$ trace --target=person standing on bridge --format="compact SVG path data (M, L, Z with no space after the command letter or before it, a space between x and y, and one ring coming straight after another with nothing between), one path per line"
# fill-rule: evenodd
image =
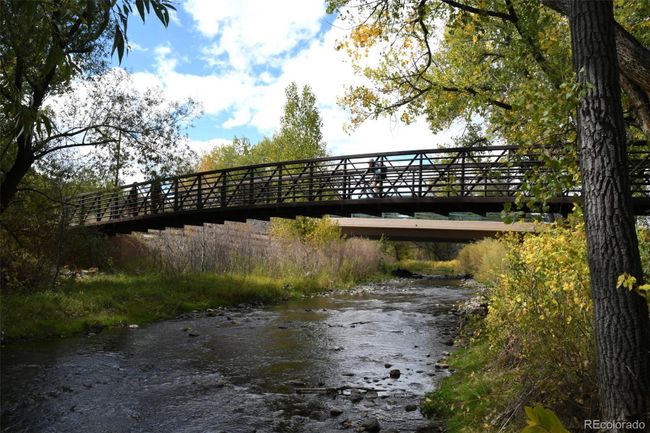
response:
M129 192L128 197L128 208L130 211L132 216L134 217L138 215L138 193L137 184L134 182Z
M383 184L387 176L387 168L384 164L380 159L378 166L376 164L376 170L378 177L378 187L379 197L384 197L383 186Z
M370 192L368 193L368 197L374 197L375 193L376 183L376 160L371 158L368 162L368 167L367 174L370 176L369 187Z
M386 177L386 168L381 160L371 159L368 163L368 171L371 176L370 184L370 188L372 192L372 197L378 198L383 196L383 182Z
M154 174L154 178L151 183L150 189L151 203L150 210L151 208L151 213L158 213L162 210L164 202L164 197L163 197L161 181L155 172Z

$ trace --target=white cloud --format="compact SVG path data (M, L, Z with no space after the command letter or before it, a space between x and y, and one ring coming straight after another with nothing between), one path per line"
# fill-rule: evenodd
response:
M249 123L251 117L250 108L245 106L237 109L231 117L225 121L222 125L225 128L232 128L240 126L244 126Z
M345 53L335 50L336 41L344 36L342 23L338 22L325 35L322 40L314 40L295 56L286 60L281 67L281 74L273 81L267 84L257 86L250 100L238 102L253 113L249 124L266 134L271 134L276 130L281 116L284 99L284 90L289 83L294 81L300 85L309 84L316 95L324 125L323 134L331 153L342 154L415 148L429 148L451 143L451 136L459 134L460 128L456 127L435 135L431 132L423 118L410 125L406 125L393 119L383 118L367 121L349 135L342 128L349 120L347 111L340 107L337 102L344 90L344 86L359 84L365 81L355 74Z
M309 84L316 95L324 125L324 138L332 155L433 147L449 143L452 135L458 135L461 129L457 127L436 135L432 134L424 119L419 119L409 126L391 119L368 120L349 136L342 128L348 120L347 111L337 105L337 98L341 96L345 86L362 83L363 79L355 75L345 53L335 50L336 40L344 37L344 24L337 21L320 39L313 38L304 48L293 55L288 55L285 50L298 39L290 35L300 34L298 30L291 32L286 29L297 16L310 16L315 29L324 14L322 2L303 2L317 5L316 10L303 15L278 11L291 9L278 7L274 2L255 2L256 8L251 7L252 2L225 2L225 8L221 2L190 0L184 6L192 15L199 30L206 35L221 35L221 46L213 46L202 52L227 53L230 60L241 54L241 63L267 63L271 57L281 73L275 77L266 70L255 75L248 69L232 68L206 74L178 72L177 68L180 55L169 45L162 45L155 48L156 60L155 71L135 73L134 80L142 86L158 85L164 89L168 97L177 100L191 98L201 103L206 114L214 116L227 116L227 120L219 127L233 129L233 135L237 135L237 127L253 127L266 136L273 134L278 128L284 102L284 89L292 80L300 85ZM255 23L261 14L269 14L264 23ZM273 22L277 14L285 16L278 22ZM224 44L224 40L235 40L234 45ZM267 46L265 40L277 42ZM278 42L283 38L294 42ZM246 22L248 31L241 30ZM270 27L282 28L273 31Z
M149 49L135 42L131 41L129 41L128 46L131 51L136 52L147 52L148 50Z
M200 156L205 154L214 148L222 145L231 143L233 139L219 138L215 138L207 140L189 140L188 144L190 148L196 152Z
M134 79L139 85L146 86L158 85L164 90L167 97L173 100L183 100L190 98L201 103L206 114L217 115L241 107L240 101L248 99L254 90L254 78L244 74L233 72L217 75L201 75L177 72L178 59L169 45L160 45L154 51L156 55L156 72L140 72L134 73Z
M208 58L208 63L214 65L221 62L213 57L226 56L229 66L242 71L254 65L265 64L274 58L295 48L301 42L312 38L319 32L321 20L325 14L324 0L285 0L281 2L228 0L217 1L211 0L189 0L184 3L184 8L194 20L199 33L215 41L203 52Z
M179 15L177 11L172 9L173 10L169 10L169 12L170 22L175 25L179 27L182 27L182 24Z

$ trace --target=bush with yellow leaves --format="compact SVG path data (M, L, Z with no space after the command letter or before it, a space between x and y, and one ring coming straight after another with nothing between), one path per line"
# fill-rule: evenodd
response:
M597 414L597 398L590 284L584 224L579 210L567 220L546 226L538 234L508 235L498 240L501 253L493 241L472 244L460 253L458 260L476 275L487 275L482 282L487 286L490 298L488 312L484 320L470 320L464 335L471 335L466 345L450 356L449 363L456 373L442 381L439 388L426 396L421 406L424 415L446 418L449 433L479 433L492 432L511 433L525 431L565 431L552 419L562 420L568 426L582 426L582 421ZM650 229L643 224L638 230L639 244L646 282L650 282ZM637 280L624 273L617 282L621 290L637 290L645 294L649 285L637 285ZM527 422L522 407L536 405L542 402L549 410L538 406L526 410Z
M512 236L504 238L501 242L506 247L503 269L491 289L490 307L486 320L486 331L490 349L498 361L514 366L533 397L542 397L546 404L554 404L553 399L582 404L593 390L592 382L594 374L592 320L592 306L590 298L589 273L586 256L586 240L582 222L574 222L566 225L557 224L537 235L527 235L523 239Z

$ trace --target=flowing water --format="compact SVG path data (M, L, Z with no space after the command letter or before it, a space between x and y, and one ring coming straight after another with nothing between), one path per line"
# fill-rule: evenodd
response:
M433 431L414 405L449 372L434 365L449 348L457 320L451 308L468 294L456 281L426 280L399 280L262 308L245 307L198 313L133 329L110 329L97 334L44 342L12 343L1 350L1 431L6 432L225 432L232 433L271 432L328 432L373 430L369 422L375 418L383 431ZM399 369L400 377L391 377L391 370Z

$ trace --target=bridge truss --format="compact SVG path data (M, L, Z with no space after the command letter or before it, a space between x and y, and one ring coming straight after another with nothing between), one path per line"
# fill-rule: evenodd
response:
M278 162L215 170L153 180L75 196L69 200L73 224L95 226L112 233L230 220L265 219L274 216L288 217L332 214L344 216L355 212L368 213L394 212L409 213L420 211L443 213L466 211L480 213L502 210L505 203L513 203L517 194L525 194L533 179L547 179L567 174L553 171L543 160L555 158L552 152L542 148L533 153L523 153L515 146L492 146L487 147L415 150ZM633 199L636 213L642 214L650 210L650 152L641 148L629 148L629 165ZM579 198L580 185L570 184L546 201L551 211L567 213Z

